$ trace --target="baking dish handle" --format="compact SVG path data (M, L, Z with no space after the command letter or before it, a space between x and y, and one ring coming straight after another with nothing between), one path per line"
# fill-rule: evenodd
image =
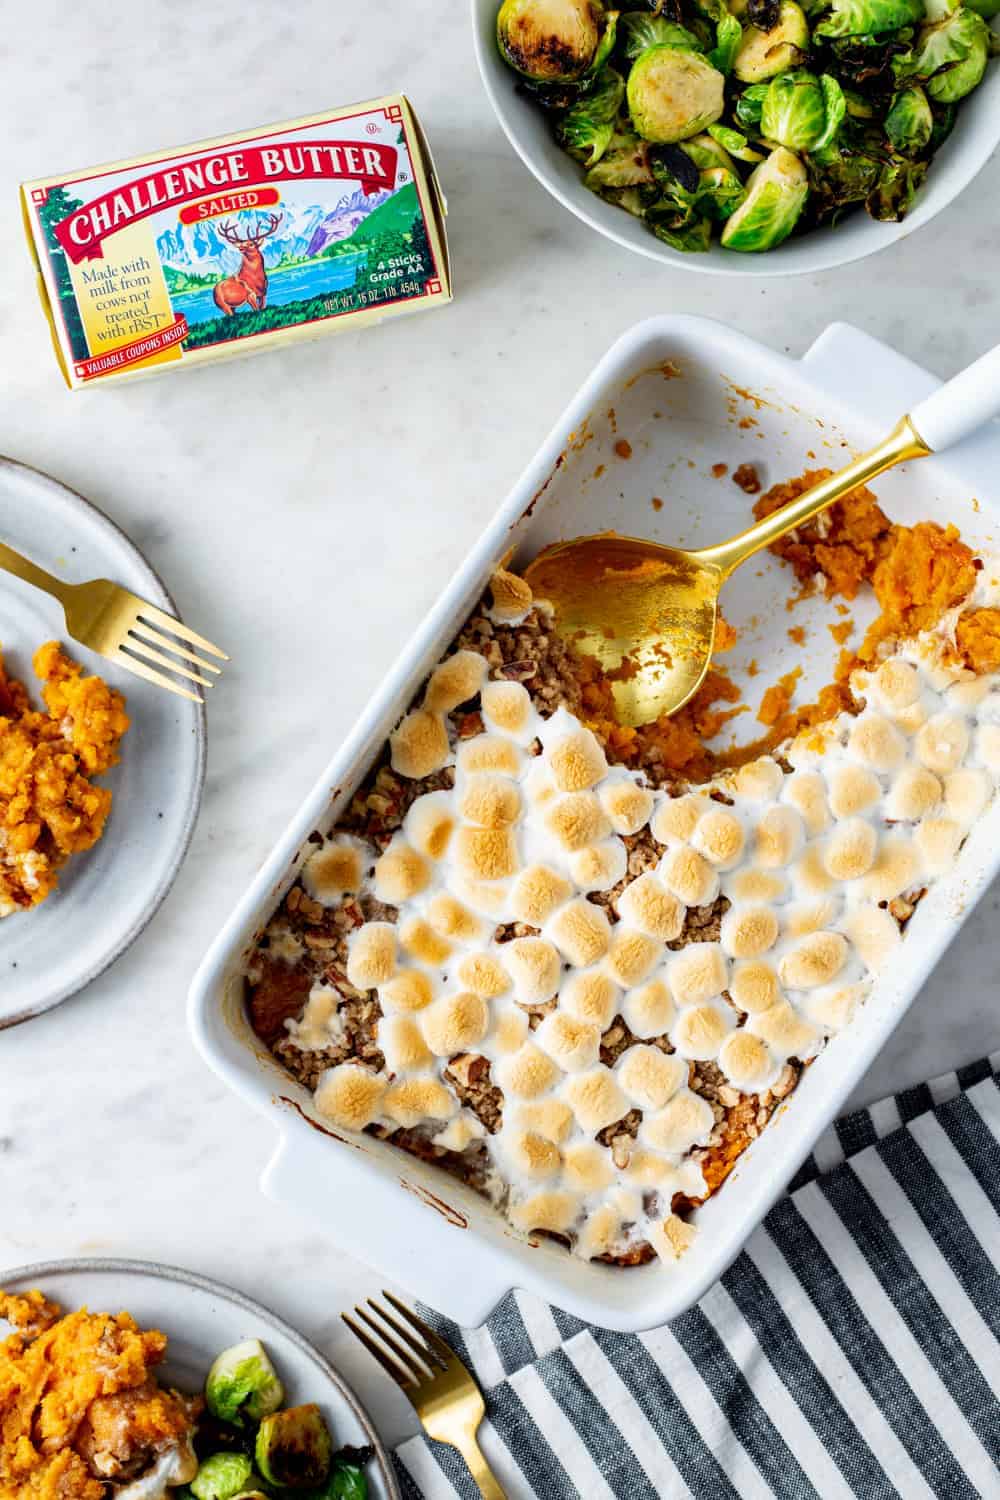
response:
M512 1286L488 1255L477 1256L475 1277L455 1275L449 1236L468 1232L463 1214L432 1193L424 1197L419 1188L405 1178L384 1178L372 1169L370 1161L346 1143L339 1153L331 1153L328 1143L313 1144L295 1132L283 1133L276 1150L261 1175L261 1190L274 1203L310 1219L348 1254L373 1268L373 1272L465 1327L479 1327ZM412 1191L413 1203L401 1202L400 1183Z
M847 323L837 322L828 326L803 356L801 363L826 394L842 401L854 412L865 411L879 427L889 427L906 411L935 391L941 383L938 379L877 339Z

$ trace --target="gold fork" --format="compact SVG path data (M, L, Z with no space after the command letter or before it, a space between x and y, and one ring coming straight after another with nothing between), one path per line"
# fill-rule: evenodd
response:
M409 1326L409 1330L375 1301L366 1299L373 1318L359 1305L353 1311L377 1338L373 1338L346 1314L341 1315L345 1323L408 1397L429 1437L459 1450L484 1500L506 1500L505 1494L493 1474L477 1442L476 1433L485 1413L484 1401L474 1378L445 1341L397 1298L385 1290L384 1297Z
M103 578L75 584L61 581L7 545L0 543L0 568L53 596L63 607L67 634L80 644L146 680L201 705L202 696L172 680L165 672L172 672L205 688L215 684L202 673L219 674L221 669L192 648L228 662L228 655L178 620L128 590Z

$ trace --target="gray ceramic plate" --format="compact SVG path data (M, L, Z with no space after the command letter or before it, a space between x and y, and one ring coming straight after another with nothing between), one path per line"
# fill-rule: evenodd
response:
M159 1327L170 1339L163 1371L167 1382L188 1393L198 1391L215 1356L226 1347L249 1337L260 1337L279 1372L290 1404L316 1401L321 1406L337 1444L372 1445L376 1455L366 1470L372 1500L401 1500L390 1460L363 1406L336 1371L303 1336L266 1308L233 1290L188 1271L150 1262L114 1259L77 1259L37 1263L0 1272L0 1285L7 1291L25 1291L36 1286L68 1310L86 1305L91 1311L129 1311L143 1327Z
M0 572L0 642L8 669L33 689L32 652L47 639L62 638L70 654L125 693L132 725L123 743L122 762L104 779L115 798L104 836L94 849L72 859L61 873L59 889L41 907L0 920L0 1028L30 1018L74 994L104 970L138 936L165 897L177 873L193 832L204 780L206 736L204 709L155 687L78 647L65 636L61 608L53 599ZM107 576L175 615L177 610L160 579L125 535L97 508L47 475L9 459L0 458L0 537L55 575L73 582Z

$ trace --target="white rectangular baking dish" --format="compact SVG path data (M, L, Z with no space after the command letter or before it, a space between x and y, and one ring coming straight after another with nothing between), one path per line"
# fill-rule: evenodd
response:
M339 749L206 956L192 984L189 1018L195 1044L212 1069L255 1107L273 1116L281 1140L261 1184L269 1197L308 1214L341 1245L467 1326L478 1324L512 1286L531 1290L591 1323L624 1330L653 1328L683 1311L723 1272L860 1079L1000 865L1000 806L995 805L969 838L953 875L934 887L913 918L898 959L849 1028L832 1040L719 1194L698 1211L699 1238L678 1265L623 1269L581 1261L550 1242L521 1238L482 1199L438 1170L368 1136L347 1138L330 1130L312 1108L309 1094L282 1070L254 1037L243 1015L241 973L253 940L295 878L309 832L331 827L412 696L466 618L499 558L513 544L524 561L551 539L608 528L693 545L723 538L747 524L748 496L712 465L757 462L765 485L814 465L836 466L852 445L867 445L937 383L932 376L845 324L830 326L801 362L785 357L719 324L690 316L662 316L637 324L610 350L559 421L444 594L404 650L348 741ZM769 557L743 568L724 595L725 613L742 630L738 649L726 661L738 670L756 657L762 674L746 688L754 704L764 686L796 663L807 669L799 698L829 679L834 647L824 625L837 617L821 601L808 600L786 616L791 576ZM971 544L991 547L990 479L1000 466L1000 425L939 458L927 459L878 481L879 499L895 519L955 521ZM785 636L791 623L807 625L805 652Z

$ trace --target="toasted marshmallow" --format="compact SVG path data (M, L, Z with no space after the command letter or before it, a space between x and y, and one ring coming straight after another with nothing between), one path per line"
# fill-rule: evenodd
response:
M818 932L806 936L780 958L778 965L778 973L782 983L791 989L811 989L830 982L837 976L847 959L848 946L843 936L834 932Z
M607 1029L615 1015L619 1001L619 991L607 976L597 969L571 973L562 985L559 997L560 1009L570 1015L599 1027L602 1032Z
M608 1187L614 1179L615 1171L608 1152L596 1143L576 1142L566 1148L564 1155L564 1180L567 1186L576 1192L585 1195L597 1193Z
M741 820L725 807L712 803L700 818L691 836L691 845L719 870L727 870L738 862L745 846L746 836Z
M685 908L653 873L645 872L629 883L618 898L617 907L621 919L631 927L661 942L673 941L679 936L684 924Z
M550 1141L559 1144L566 1140L573 1126L574 1118L570 1107L561 1099L551 1097L519 1104L513 1112L512 1117L513 1126L539 1135Z
M428 1120L448 1120L459 1111L459 1103L442 1082L431 1076L417 1076L396 1082L386 1092L383 1103L383 1113L396 1124L408 1130Z
M555 1175L562 1165L562 1157L558 1146L542 1135L529 1131L504 1131L502 1139L503 1152L516 1172L532 1180L544 1180Z
M484 829L505 829L517 822L521 809L521 797L517 785L509 777L493 772L476 772L465 777L459 801L459 809L462 816L467 822Z
M448 763L451 755L445 722L439 714L423 709L416 709L407 714L389 738L391 767L400 775L408 779L421 780L441 769Z
M706 1143L715 1123L714 1114L708 1102L685 1087L674 1095L660 1112L645 1116L639 1131L639 1140L644 1144L673 1156L682 1156L694 1146Z
M544 820L545 825L563 850L571 853L598 842L610 833L610 826L599 801L594 793L588 791L562 795L547 809Z
M517 1006L508 1010L498 1009L494 1016L494 1023L484 1046L488 1046L492 1054L500 1057L518 1052L530 1036L530 1028L527 1014Z
M613 931L608 955L606 961L609 973L616 983L626 990L639 985L650 973L662 956L663 948L660 942L620 923Z
M824 831L830 820L830 812L827 802L827 792L825 779L816 771L801 770L789 776L782 793L784 800L799 812L809 835L814 836Z
M622 1004L622 1015L631 1032L643 1040L668 1034L676 1015L676 1007L664 978L654 976L643 985L630 991L625 997Z
M766 869L779 869L789 864L801 847L804 835L802 818L798 811L789 806L780 805L768 809L757 824L755 857L758 864Z
M578 1214L578 1198L573 1193L562 1191L540 1191L510 1206L509 1216L514 1226L529 1234L533 1230L563 1233L569 1229Z
M432 1055L417 1021L407 1014L382 1015L377 1024L377 1042L385 1058L386 1068L393 1073L412 1072L427 1069L432 1061Z
M687 1062L675 1054L670 1055L651 1045L634 1045L623 1053L614 1070L617 1081L632 1104L646 1111L662 1109L678 1090L687 1084L689 1071Z
M651 832L658 842L665 844L689 840L705 807L706 798L693 794L689 794L681 797L669 797L657 806L650 823Z
M797 890L807 896L820 896L831 889L835 882L834 878L826 867L824 847L818 843L813 843L806 846L793 868L794 885Z
M494 999L506 993L511 987L511 978L499 956L494 953L477 953L466 954L457 965L456 976L463 986L486 999Z
M479 1120L470 1112L466 1111L451 1120L438 1132L432 1136L432 1144L457 1153L464 1152L473 1141L481 1140L486 1133L485 1128Z
M457 753L457 767L464 776L479 773L493 773L516 777L520 770L523 757L521 751L510 739L494 735L480 735L460 743Z
M830 807L837 819L853 818L873 808L881 796L881 786L877 777L871 770L859 766L845 765L836 769L831 777L830 794Z
M427 919L432 928L443 937L465 944L473 943L483 936L483 926L479 919L448 892L440 892L431 899L426 910Z
M697 851L687 845L678 845L664 854L657 871L661 882L687 907L697 907L709 905L715 900L719 890L719 876L714 867Z
M920 859L914 846L910 841L899 837L889 837L882 840L871 869L862 881L861 888L865 896L876 902L891 900L913 886L920 876Z
M821 1038L815 1027L801 1016L787 1001L782 1000L749 1020L747 1024L748 1031L764 1040L775 1057L782 1062L791 1056L805 1060L817 1050Z
M426 888L430 883L432 876L431 868L424 856L407 844L402 838L396 836L374 866L372 888L377 899L386 905L399 907Z
M759 1092L775 1080L778 1070L775 1060L766 1044L758 1037L741 1028L730 1032L722 1042L718 1056L718 1064L730 1084L744 1093L752 1094Z
M790 938L801 937L833 926L839 917L842 907L842 896L834 889L830 893L787 905L782 910L782 931L784 936Z
M424 694L423 707L434 713L448 713L477 696L480 692L487 673L487 662L479 653L460 649L442 662L431 675Z
M906 751L905 742L899 732L887 719L867 709L853 721L846 746L852 757L876 771L883 772L895 770L903 761Z
M438 934L430 924L422 918L414 916L406 919L399 924L399 941L409 957L416 962L432 967L440 967L453 951L452 945Z
M760 960L750 960L734 963L728 990L734 1004L740 1010L752 1015L758 1014L773 1005L782 995L777 973L770 963Z
M492 575L489 586L492 597L492 603L486 612L489 618L497 623L521 623L534 604L532 589L525 579L503 567L498 567Z
M344 895L357 893L361 888L363 873L363 846L354 840L335 836L321 846L306 860L301 872L302 885L310 897L324 905L337 905Z
M915 745L917 755L921 763L928 769L934 772L943 773L951 771L961 764L969 747L969 730L964 718L945 712L941 712L932 716L917 734Z
M892 821L916 821L935 809L939 805L942 795L942 784L936 775L924 767L907 766L902 769L891 783L885 805L885 816Z
M647 1236L658 1256L669 1264L681 1258L694 1241L697 1232L695 1227L673 1213L661 1221L653 1221L647 1227Z
M555 1062L529 1040L517 1053L500 1059L495 1069L498 1084L506 1096L517 1099L536 1099L552 1087L559 1075Z
M924 818L914 832L914 842L924 873L931 875L939 875L951 868L965 835L964 829L951 818Z
M610 890L624 878L627 872L627 856L625 848L620 839L614 837L572 853L569 858L569 870L576 885L582 892L603 891Z
M584 1259L589 1260L602 1255L611 1254L622 1239L622 1226L621 1215L617 1208L610 1204L601 1204L588 1215L581 1227L574 1246L574 1253Z
M911 664L897 659L891 659L884 662L875 673L871 686L879 706L890 712L897 712L910 706L918 700L921 690L919 674Z
M980 726L975 736L975 753L977 760L991 771L1000 773L1000 724L987 723Z
M522 744L528 743L533 735L536 716L529 693L521 682L500 680L487 683L481 690L482 717L488 728L510 737Z
M560 956L553 944L544 938L530 936L513 940L503 945L503 962L514 983L517 999L528 1004L537 1004L549 999L557 992L562 970Z
M811 992L805 997L804 1008L809 1018L828 1032L837 1032L849 1023L858 1007L867 996L869 985L859 982L825 987Z
M773 800L779 795L785 778L780 767L772 757L763 756L740 767L735 773L734 781L735 789L740 796L756 802L764 802Z
M542 927L555 910L569 899L573 892L571 883L557 872L544 865L536 864L525 868L516 878L510 894L510 908L515 919L531 926Z
M360 1132L380 1116L386 1092L386 1080L356 1063L345 1062L325 1071L321 1076L314 1094L314 1102L319 1112L342 1128Z
M458 872L468 880L491 882L507 878L516 872L518 860L516 841L513 833L507 828L488 829L463 826L456 832L453 842L454 857Z
M577 1073L594 1065L598 1061L601 1039L601 1029L592 1023L580 1020L557 1009L544 1018L533 1034L535 1042L564 1072Z
M829 874L838 882L846 882L860 878L869 871L874 861L878 842L875 828L862 818L848 817L842 820L827 839L824 850L824 865Z
M435 791L417 798L410 807L403 825L406 838L410 844L429 859L437 861L444 857L456 825L451 792Z
M598 790L599 800L614 832L620 835L633 835L646 825L652 813L654 802L653 794L648 788L638 785L633 779L609 779Z
M681 1010L670 1035L673 1045L682 1058L694 1061L711 1061L717 1057L723 1041L735 1022L735 1018L730 1008L720 1001L688 1006Z
M600 1065L588 1071L571 1075L563 1085L563 1095L573 1111L578 1125L585 1133L593 1135L626 1115L629 1108L628 1100L610 1071Z
M429 1047L436 1056L448 1058L477 1046L487 1034L490 1021L489 1009L484 999L475 993L465 991L442 996L421 1012L420 1024Z
M945 809L949 816L965 827L971 826L979 817L992 799L994 789L992 780L984 770L967 767L949 773L945 779Z
M780 901L787 892L787 878L778 871L761 870L750 867L733 871L723 882L724 893L733 901L750 904L764 905Z
M875 904L858 906L848 913L842 924L842 929L853 945L862 961L871 972L876 973L881 969L901 942L901 933L895 921L888 911Z
M357 989L363 991L375 988L389 980L396 971L397 948L396 930L393 924L384 922L369 922L354 931L349 938L346 972L349 983Z
M720 944L712 942L690 944L672 956L668 963L667 973L671 991L678 1005L686 1006L699 1004L721 994L728 982L728 966Z
M589 967L603 957L610 945L611 927L605 912L599 907L583 898L579 898L562 907L549 922L545 932L569 963L580 968Z
M558 788L563 792L582 792L590 789L607 775L608 765L603 749L593 732L584 728L580 728L569 734L561 737L547 748L546 758Z
M769 950L776 942L779 932L779 924L777 916L771 908L762 906L732 907L724 914L720 926L720 940L722 948L728 955L739 958L755 957Z
M434 997L434 985L429 975L421 969L400 969L395 975L379 987L379 998L385 1011L411 1013L424 1009Z

